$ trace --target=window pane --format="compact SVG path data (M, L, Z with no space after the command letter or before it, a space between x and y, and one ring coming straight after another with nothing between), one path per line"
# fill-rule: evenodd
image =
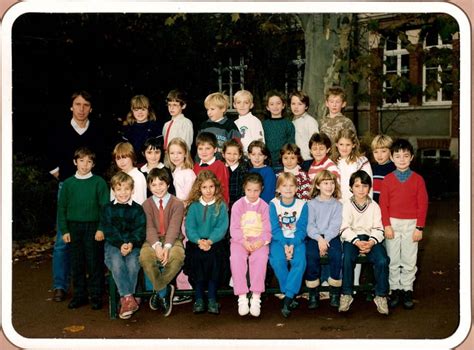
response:
M386 39L386 50L396 50L397 48L397 42L398 40L397 35L393 34L390 34Z
M431 31L427 33L426 38L426 46L434 46L438 45L438 32L436 31Z
M387 56L385 62L386 69L386 73L397 72L397 56Z
M409 66L409 55L402 55L401 58L401 72L402 76L404 76L408 78Z

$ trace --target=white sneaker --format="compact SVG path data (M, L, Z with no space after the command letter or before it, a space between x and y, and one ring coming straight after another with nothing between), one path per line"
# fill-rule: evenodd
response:
M377 307L377 311L381 314L389 315L389 310L388 306L387 299L386 297L378 296L377 295L374 299L374 303L375 303Z
M249 307L249 301L246 296L239 296L238 303L238 312L240 316L244 316L248 314L250 310Z
M346 295L344 294L340 296L340 304L338 310L340 312L344 312L348 311L353 301L353 297L350 295Z
M255 317L259 317L260 316L261 308L261 299L252 297L250 300L250 314Z

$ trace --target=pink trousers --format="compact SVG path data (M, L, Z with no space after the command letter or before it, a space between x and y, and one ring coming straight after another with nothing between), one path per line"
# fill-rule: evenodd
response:
M242 244L235 243L231 242L230 249L230 264L233 282L234 294L237 295L247 294L249 291L247 280L247 270L249 270L250 284L250 291L258 293L261 293L265 291L265 280L269 250L269 246L263 246L254 252L250 253L246 250Z

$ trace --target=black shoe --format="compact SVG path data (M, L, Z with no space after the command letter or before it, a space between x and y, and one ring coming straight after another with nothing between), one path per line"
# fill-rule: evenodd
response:
M281 314L286 318L288 318L291 314L292 309L291 309L290 305L292 301L292 299L288 297L284 297L281 310Z
M197 299L194 304L193 307L193 313L197 314L205 312L205 304L203 299Z
M66 296L66 291L62 289L58 288L59 289L54 289L54 294L52 300L56 302L61 302L65 300Z
M409 290L407 291L402 291L403 295L402 297L403 299L403 307L408 310L413 309L414 305L413 300L413 292Z
M400 295L402 291L397 289L396 290L392 290L392 291L389 298L389 306L390 308L394 308L399 305L400 301Z
M91 306L92 310L98 310L102 309L103 305L102 300L102 298L98 296L95 296L91 297Z
M150 308L155 311L162 308L163 307L162 303L162 299L159 295L158 292L154 292L152 296L150 297L149 304Z
M330 295L330 306L332 307L339 308L340 302L340 292L341 288L340 287L336 287L330 286L329 297Z
M168 285L167 288L167 293L165 297L160 299L163 307L163 313L165 317L169 316L171 314L173 303L172 301L173 299L175 289L173 285Z
M73 298L69 304L68 303L68 308L71 309L75 309L88 304L88 298L84 297L80 297L82 298Z
M319 291L315 288L311 288L309 291L308 305L308 309L315 309L319 307Z
M208 301L208 305L207 309L208 313L214 314L217 315L220 313L220 306L215 299L209 299Z
M296 309L299 307L299 302L294 298L292 298L289 306L291 310L295 310Z

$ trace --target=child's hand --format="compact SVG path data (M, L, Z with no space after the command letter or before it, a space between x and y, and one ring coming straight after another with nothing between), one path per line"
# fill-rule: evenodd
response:
M291 260L293 255L293 245L285 245L285 252L286 258L287 260Z
M123 243L125 244L122 244L120 249L122 256L124 256L128 255L129 251L129 247L127 243Z
M167 248L165 248L161 251L163 251L161 260L160 261L162 266L166 266L167 262L168 262L169 254L169 249Z
M317 242L318 242L318 244L320 255L321 257L327 255L327 251L328 251L329 244L327 240L321 237Z
M368 254L371 250L375 243L373 240L368 240L370 241L363 242L363 249L359 252L363 254Z
M252 246L253 247L253 251L254 251L260 248L264 245L264 242L262 240L258 240L254 242Z
M354 243L353 244L359 249L359 253L363 253L362 252L365 248L365 242L360 240L358 240Z
M157 258L157 259L161 261L161 260L163 256L163 248L160 244L156 244L155 249L155 254Z
M413 242L417 242L422 240L423 231L421 231L417 229L415 229L412 236L413 238Z
M253 246L249 241L245 240L244 239L243 245L245 249L249 252L252 252L253 250Z
M385 226L385 230L384 235L386 239L393 239L394 237L394 232L391 226Z
M70 243L71 241L70 234L68 233L64 233L66 234L63 234L62 238L65 243Z
M103 231L97 230L95 234L95 240L98 241L103 241L104 239L104 233L102 232Z

